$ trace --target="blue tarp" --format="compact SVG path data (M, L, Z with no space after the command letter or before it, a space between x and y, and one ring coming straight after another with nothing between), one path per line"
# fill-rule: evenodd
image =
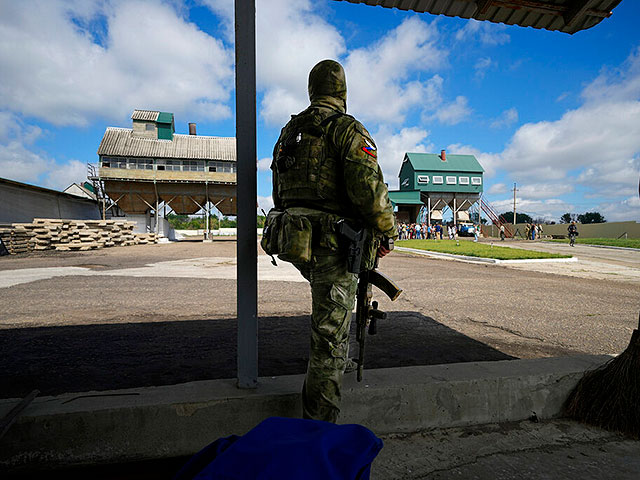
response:
M383 446L382 440L362 425L337 425L320 421L273 417L262 422L242 437L232 436L219 439L195 455L176 476L173 480L246 480L250 479L271 480L303 479L308 480L368 480L371 464Z

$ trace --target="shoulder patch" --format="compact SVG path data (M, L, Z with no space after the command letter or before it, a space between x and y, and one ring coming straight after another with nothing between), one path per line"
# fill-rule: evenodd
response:
M373 157L374 160L377 159L377 152L375 148L367 144L366 140L361 148L361 150L365 152L369 156Z
M361 137L361 144L359 148L372 158L373 161L377 160L377 148L373 140L366 129L358 122L356 125L356 129Z

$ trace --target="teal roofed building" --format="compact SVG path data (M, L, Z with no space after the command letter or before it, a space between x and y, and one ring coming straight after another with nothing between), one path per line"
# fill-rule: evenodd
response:
M483 176L484 170L474 155L447 154L443 149L440 154L406 152L399 174L400 190L388 192L390 199L397 208L397 219L406 222L415 222L422 211L426 213L426 219L429 223L442 220L445 208L451 210L454 223L469 220L468 209L478 202L483 191Z

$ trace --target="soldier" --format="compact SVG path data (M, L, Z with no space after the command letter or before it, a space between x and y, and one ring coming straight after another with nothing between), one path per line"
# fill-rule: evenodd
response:
M266 223L274 229L263 242L272 240L279 246L271 248L282 259L292 262L310 283L312 295L312 324L309 362L302 393L303 417L336 423L339 412L342 380L348 361L349 331L357 284L357 275L347 271L347 246L336 232L335 225L339 219L368 228L371 240L382 237L397 238L394 214L381 169L377 162L377 149L374 141L361 123L346 113L346 78L342 66L333 60L323 60L310 71L308 90L311 103L309 107L291 119L282 130L274 149L272 166L274 207ZM368 260L372 266L375 255L382 257L390 251L372 241L369 246L370 255Z

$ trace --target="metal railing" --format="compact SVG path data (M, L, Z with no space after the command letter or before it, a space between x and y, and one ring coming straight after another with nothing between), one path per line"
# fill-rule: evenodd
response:
M500 227L504 226L506 236L513 238L514 234L511 227L507 222L502 215L498 214L489 202L487 202L482 196L479 201L481 209L487 215L494 225Z

